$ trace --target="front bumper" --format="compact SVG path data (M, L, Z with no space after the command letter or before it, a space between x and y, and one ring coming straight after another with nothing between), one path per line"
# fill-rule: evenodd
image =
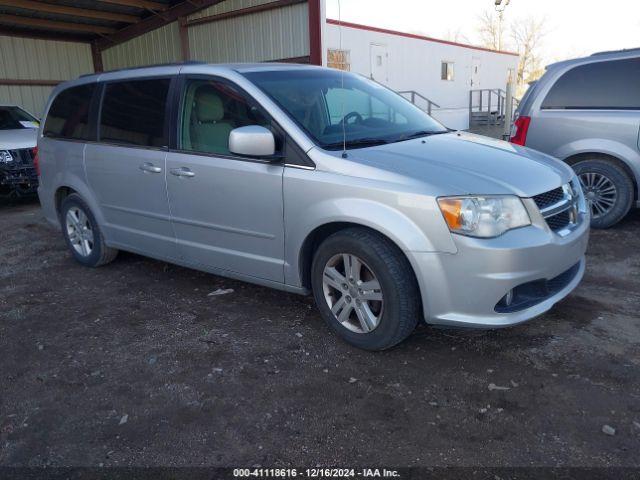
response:
M535 225L511 231L498 238L490 239L480 239L454 235L454 240L458 249L457 254L429 253L411 253L421 289L425 319L429 324L477 328L493 328L509 326L524 322L544 313L575 289L582 279L585 269L585 256L589 233L589 223L587 219L565 238L556 234L543 225ZM549 279L548 285L558 287L548 289L548 294L529 302L521 308L506 312L497 305L510 290L527 284L546 285Z
M0 198L17 198L35 195L38 187L38 178L36 170L33 163L33 148L25 148L27 149L9 150L11 161L7 163L0 163Z
M0 197L5 198L30 196L36 194L38 185L38 177L35 168L31 167L3 167L0 167Z

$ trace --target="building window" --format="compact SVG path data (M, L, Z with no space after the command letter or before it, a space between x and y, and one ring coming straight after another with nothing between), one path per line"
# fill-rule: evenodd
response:
M346 50L332 49L328 49L327 64L329 68L332 68L346 71L350 71L350 52Z
M441 73L441 79L447 81L453 81L454 79L454 63L452 62L444 62L443 60L442 64Z

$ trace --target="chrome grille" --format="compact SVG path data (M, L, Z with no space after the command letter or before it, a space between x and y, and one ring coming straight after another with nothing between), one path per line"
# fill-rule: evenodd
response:
M33 148L26 148L28 149L9 150L9 152L13 158L14 166L19 167L33 167Z
M566 227L571 223L571 219L569 211L564 211L548 218L546 220L549 226L553 231L557 231L561 230Z
M553 190L534 196L533 199L551 230L560 234L567 232L578 223L579 214L578 210L579 190L575 188L570 184L566 184Z
M564 198L564 192L562 186L555 189L538 195L533 198L538 207L542 210L543 209L559 202Z

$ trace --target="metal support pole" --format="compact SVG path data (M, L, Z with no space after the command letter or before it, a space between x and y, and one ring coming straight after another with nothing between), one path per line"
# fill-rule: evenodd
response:
M513 80L510 75L507 85L506 89L505 112L505 117L503 137L504 140L509 140L511 133L511 128L513 120Z
M473 102L473 90L470 90L469 93L469 127L471 127L472 122Z

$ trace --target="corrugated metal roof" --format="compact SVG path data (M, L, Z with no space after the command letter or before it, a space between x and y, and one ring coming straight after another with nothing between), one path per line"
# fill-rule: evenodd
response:
M0 0L0 34L9 35L16 32L24 35L35 34L48 34L52 37L70 35L79 39L92 40L118 31L153 16L161 15L163 11L183 2L183 0L12 0Z

